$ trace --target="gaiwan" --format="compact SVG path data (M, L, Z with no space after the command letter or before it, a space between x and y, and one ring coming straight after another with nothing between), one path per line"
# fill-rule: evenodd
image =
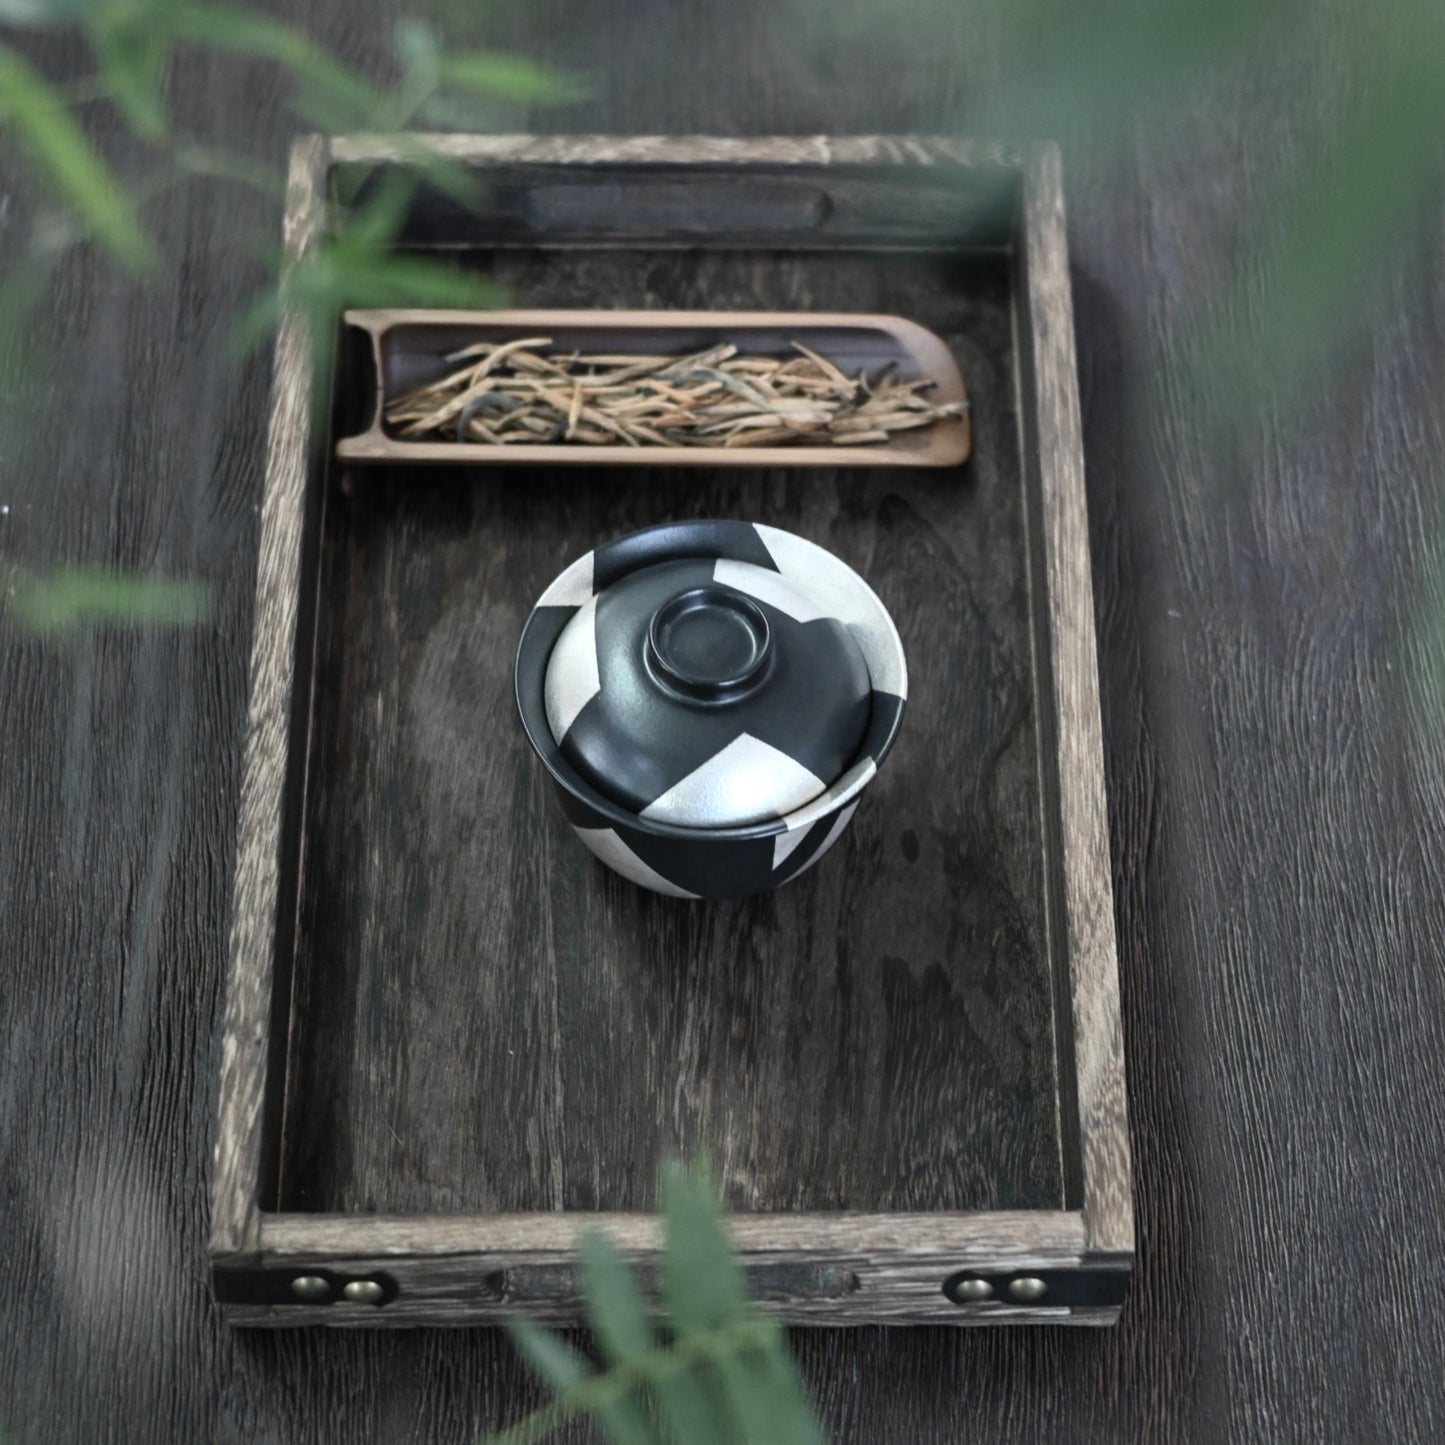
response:
M606 543L571 564L542 594L523 629L516 665L517 700L525 731L553 780L567 818L585 845L608 866L644 888L683 898L723 898L759 892L789 881L816 863L839 838L898 733L907 693L906 665L896 628L878 597L853 570L823 547L781 530L734 520L670 523Z

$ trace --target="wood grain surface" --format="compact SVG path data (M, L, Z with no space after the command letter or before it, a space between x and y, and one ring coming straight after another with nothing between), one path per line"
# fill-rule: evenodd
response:
M1058 1030L1061 1043L1056 1071L1066 1098L1061 1112L1076 1121L1080 1194L1092 1251L1132 1254L1135 1244L1122 1034L1117 985L1116 925L1108 883L1108 842L1101 770L1102 742L1094 615L1089 577L1085 491L1074 471L1082 448L1060 152L1051 144L1024 173L1018 267L1028 305L1020 309L1020 346L1033 386L1024 392L1025 462L1035 469L1034 565L1046 580L1043 628L1052 665L1041 678L1040 741L1052 765L1042 798L1059 812L1049 828L1046 873L1053 881L1053 933L1062 940L1056 954L1069 975L1056 984L1056 998L1069 1001L1071 1028ZM1072 1144L1072 1126L1061 1133Z
M769 1311L803 1324L884 1323L1014 1324L1032 1319L1103 1326L1119 1318L1119 1294L1104 1302L1097 1273L1090 1299L1066 1298L1085 1252L1086 1226L1079 1212L1029 1210L997 1213L915 1214L733 1214L728 1227L755 1295ZM583 1312L576 1251L584 1232L601 1228L655 1287L661 1231L655 1215L583 1212L512 1215L263 1215L260 1226L262 1253L284 1287L297 1270L322 1268L343 1278L382 1275L397 1286L398 1294L382 1311L338 1302L315 1307L229 1300L230 1319L249 1325L402 1326L499 1322L519 1313L575 1323ZM960 1269L1054 1277L1057 1302L1021 1307L1002 1299L981 1310L960 1309L943 1295L941 1283Z
M302 526L310 467L307 423L312 407L312 340L305 315L291 313L278 328L274 367L279 379L268 424L265 491L262 500L246 749L238 821L237 871L230 913L229 955L232 963L223 1036L211 1199L213 1248L218 1255L254 1253L259 1185L269 1166L262 1157L267 1056L283 1056L284 1045L270 1040L270 1021L274 1008L271 963L277 941L289 737L293 720L293 677L302 589ZM282 233L287 266L305 262L323 235L326 147L320 137L307 137L293 147L288 170L287 222Z
M1273 192L1270 158L1300 142L1312 118L1278 110L1270 77L1177 108L1171 138L1140 127L1111 166L1085 170L1087 135L1065 137L1113 863L1141 1245L1133 1297L1117 1332L862 1330L797 1335L802 1366L836 1441L1413 1441L1439 1438L1445 1418L1445 1331L1438 1311L1445 987L1437 961L1445 944L1445 742L1428 666L1442 614L1439 396L1445 388L1445 285L1438 236L1392 273L1347 365L1302 425L1262 408L1231 437L1208 425L1184 361L1186 343L1223 314L1216 287L1236 257L1248 210ZM7 416L0 538L6 568L72 562L164 569L212 579L222 604L213 629L35 640L0 621L0 1035L0 1427L14 1440L463 1441L539 1397L496 1331L241 1335L221 1329L204 1281L212 1088L222 1062L218 1011L241 774L269 367L226 360L225 324L263 278L252 249L276 237L280 210L241 192L187 187L147 210L178 268L166 283L125 284L82 253L56 276L41 327L47 346L3 365L27 383L26 426ZM500 113L505 128L654 132L940 131L967 127L996 67L997 46L958 9L909 0L905 19L877 29L873 0L841 0L815 15L784 4L539 3L491 11L473 35L597 74L596 98L565 113ZM246 133L279 165L292 127L277 88L197 55L173 79L184 118L214 139ZM359 8L324 0L303 16L327 44L377 70L388 64L399 4ZM1303 39L1278 65L1318 73L1320 95L1345 88L1350 60ZM78 75L79 57L57 47L46 60Z
M974 460L964 472L679 470L344 468L325 514L306 850L279 1200L282 1209L423 1211L649 1208L657 1160L702 1151L714 1157L730 1207L748 1211L1063 1208L1061 1151L1039 835L1041 809L1008 270L1003 260L825 253L588 251L504 252L481 264L512 293L549 308L605 296L627 306L786 305L827 311L842 305L928 321L966 370L979 419ZM516 722L511 699L515 641L534 601L560 569L595 543L660 521L709 516L753 518L820 541L864 574L894 615L912 671L907 728L835 857L787 889L719 907L664 901L613 878L577 845Z

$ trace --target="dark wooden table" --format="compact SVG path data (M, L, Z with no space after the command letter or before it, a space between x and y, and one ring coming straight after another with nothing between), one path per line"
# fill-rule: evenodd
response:
M1445 394L1445 282L1437 235L1388 283L1348 360L1302 418L1273 410L1226 437L1188 391L1183 348L1211 318L1249 210L1269 194L1272 159L1301 133L1264 67L1173 116L1174 133L1065 136L1140 1240L1136 1292L1116 1332L873 1330L798 1335L801 1364L839 1441L1424 1440L1445 1437L1442 1158L1445 1153L1445 714L1431 688L1432 649L1444 623L1440 398ZM61 270L32 353L7 361L0 548L5 568L72 562L203 575L220 589L217 625L192 632L93 630L46 642L0 627L0 1432L6 1440L467 1441L536 1399L504 1339L490 1332L232 1334L219 1327L205 1278L206 1190L269 367L229 361L223 341L233 312L262 281L253 238L276 234L277 208L239 189L193 185L163 195L148 211L175 266L162 280L131 284L82 254ZM861 0L805 11L782 0L601 0L585 7L540 1L474 23L474 34L595 75L596 98L565 111L499 114L507 128L740 133L961 130L997 68L992 48L949 6L910 0L927 25ZM248 139L278 161L293 127L275 83L255 70L195 57L173 77L178 111L200 132ZM384 65L399 6L326 2L305 12L321 39L361 65ZM1279 73L1316 75L1321 96L1343 82L1347 60L1322 48L1278 56Z

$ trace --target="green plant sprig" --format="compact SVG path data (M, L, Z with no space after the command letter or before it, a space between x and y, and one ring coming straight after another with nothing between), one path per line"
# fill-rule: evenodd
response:
M626 1405L641 1389L650 1389L664 1397L677 1382L691 1377L700 1365L723 1369L750 1354L779 1349L777 1326L761 1320L740 1321L657 1347L647 1353L616 1363L605 1371L588 1373L581 1357L548 1331L526 1320L513 1321L507 1328L525 1359L558 1393L554 1400L518 1424L494 1437L491 1445L528 1445L573 1417L584 1414L616 1418L617 1407Z
M766 1439L770 1445L820 1445L821 1431L790 1356L783 1329L756 1306L724 1231L711 1178L704 1172L668 1165L659 1183L664 1230L661 1270L662 1318L653 1321L635 1271L602 1233L587 1234L579 1251L588 1322L604 1363L597 1371L560 1336L527 1320L510 1321L508 1329L523 1358L555 1394L549 1404L490 1439L487 1445L529 1445L574 1416L594 1417L615 1445L653 1445L664 1439L684 1445L741 1445Z
M95 73L65 82L51 81L15 46L0 42L0 121L22 142L35 167L75 224L78 238L97 242L114 261L135 274L155 272L160 256L141 216L145 201L159 189L127 187L88 136L76 109L107 100L125 126L165 164L183 173L252 184L257 161L210 148L176 131L165 88L168 71L177 54L198 51L273 65L291 81L290 107L304 124L326 131L402 131L420 119L466 118L468 103L556 104L583 98L588 91L577 81L520 56L487 50L453 50L425 23L412 19L399 24L395 41L399 78L387 85L330 56L301 29L243 6L194 0L0 0L0 20L24 27L78 30L94 61ZM467 181L461 167L418 153L427 181L457 195Z
M41 576L12 578L7 590L6 611L24 632L41 635L61 634L86 625L133 627L193 626L207 623L214 618L216 600L212 587L204 581L133 574L104 568L68 567Z
M85 41L95 72L67 81L50 80L16 45L0 42L0 125L21 147L58 205L36 222L28 247L11 257L0 283L0 342L20 334L45 295L63 255L78 241L94 242L116 265L137 276L154 277L163 259L144 218L147 205L176 186L197 180L242 186L279 204L285 188L273 165L241 152L210 146L176 128L166 89L167 73L178 54L201 52L270 64L290 80L292 109L304 123L326 130L397 130L472 98L549 104L583 94L577 83L518 56L449 48L426 24L410 20L397 27L398 80L381 84L326 53L303 30L240 5L193 0L0 0L0 20L22 28L72 30ZM464 203L476 201L476 187L462 166L417 147L406 174L395 168L353 206L340 206L334 227L314 251L289 266L273 250L265 257L275 276L233 326L232 340L243 353L265 341L286 314L299 316L307 328L317 382L328 373L341 313L348 306L421 305L476 307L496 305L501 292L484 278L443 262L395 249L407 213L422 183L437 187ZM87 625L124 626L198 625L210 619L213 599L204 583L67 567L45 576L13 577L6 610L20 629L51 638ZM123 181L88 134L81 108L105 104L141 144L139 174Z

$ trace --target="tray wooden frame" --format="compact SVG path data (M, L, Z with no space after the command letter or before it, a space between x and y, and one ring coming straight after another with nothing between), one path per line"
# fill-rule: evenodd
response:
M978 213L978 244L1012 248L1017 268L1020 385L1033 586L1053 676L1040 732L1054 756L1056 853L1049 911L1066 1039L1060 1051L1060 1104L1071 1134L1065 1209L967 1213L733 1215L730 1231L767 1304L794 1323L1110 1323L1117 1318L1134 1251L1130 1161L1077 382L1059 150L1050 143L1019 149L959 140L912 138L662 138L456 136L299 138L291 154L285 224L285 253L293 265L323 240L337 169L404 164L422 148L474 165L557 179L547 203L486 241L564 244L579 231L624 245L616 177L668 177L668 203L637 223L651 244L708 245L723 207L736 202L739 235L793 245L940 246L956 218L867 206L867 177L948 168L957 204ZM286 314L278 335L263 488L248 723L240 801L211 1203L211 1260L218 1300L233 1323L370 1325L489 1322L519 1310L562 1320L578 1314L572 1289L528 1290L526 1282L570 1270L580 1230L599 1224L630 1254L646 1260L658 1247L657 1222L647 1214L341 1215L282 1213L266 1210L267 1072L277 1066L273 1000L275 946L286 895L285 844L297 638L308 606L302 554L308 498L324 458L313 432L311 344L301 316ZM380 1276L393 1294L382 1308L363 1303L306 1304L288 1295L292 1278L317 1271L334 1280ZM942 1287L961 1270L989 1276L1003 1284L989 1303L957 1303ZM1054 1291L1028 1303L1009 1296L1009 1279L1038 1275ZM434 245L448 215L419 216L416 242ZM675 204L692 177L701 189L696 225ZM600 181L597 204L573 201L565 186ZM795 176L825 200L799 205L786 184Z

